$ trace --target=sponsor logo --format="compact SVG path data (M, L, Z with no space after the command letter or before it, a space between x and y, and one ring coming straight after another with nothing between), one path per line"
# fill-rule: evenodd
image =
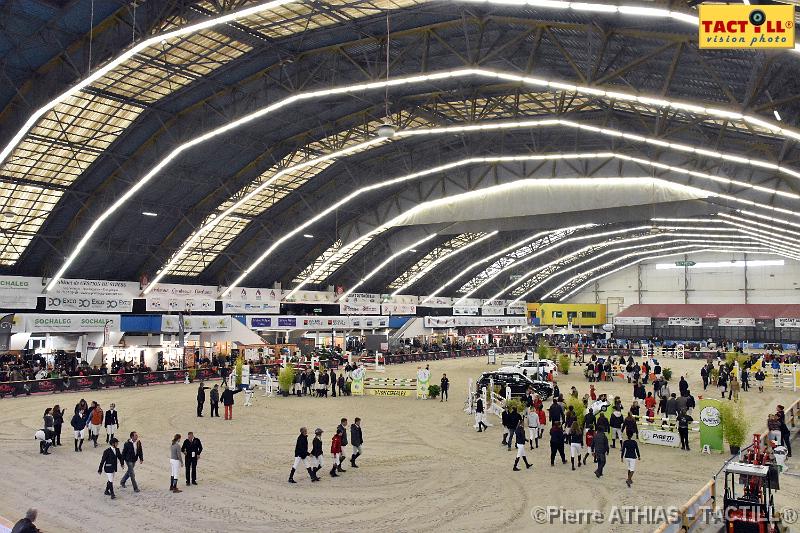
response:
M721 424L721 418L719 410L713 406L706 406L701 410L700 415L700 419L701 423L709 427L715 427Z
M731 48L746 49L769 48L793 48L795 43L794 30L794 5L713 5L699 5L699 48Z

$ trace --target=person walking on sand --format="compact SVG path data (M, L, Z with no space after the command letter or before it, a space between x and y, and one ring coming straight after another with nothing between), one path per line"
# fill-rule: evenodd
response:
M477 428L478 426L478 432L483 432L484 429L488 429L488 427L485 423L485 417L484 406L482 397L479 396L476 403L475 417Z
M210 405L211 417L219 417L219 404L220 398L219 387L216 383L210 391Z
M89 416L89 430L90 438L93 442L95 448L98 447L99 432L104 420L104 412L100 405L93 402L94 406Z
M524 423L522 419L520 419L514 431L514 435L516 440L517 453L514 464L513 471L519 471L518 464L522 458L528 470L532 465L528 462L525 447L526 441Z
M126 467L126 471L120 483L121 488L126 488L125 482L130 479L133 488L136 493L140 492L136 481L134 469L138 458L139 464L143 464L143 452L141 442L136 431L132 431L129 436L129 440L123 445L122 458Z
M581 467L582 463L581 453L583 446L583 433L576 419L572 424L568 434L568 439L570 447L571 466L573 471L575 470L575 462L576 456L578 461L578 467Z
M111 437L115 436L115 431L119 429L119 424L118 415L114 403L110 403L110 409L105 412L104 420L104 424L106 429L107 436L106 437L106 442L108 443Z
M203 408L206 396L205 395L205 390L209 389L209 387L205 386L203 381L200 381L198 388L197 395L197 417L203 417Z
M632 439L632 434L629 433L626 440L621 444L621 462L626 463L627 469L627 478L626 483L630 488L633 483L633 477L635 470L637 460L641 460L640 450L636 441Z
M308 441L307 428L303 426L300 430L300 434L297 438L294 455L294 461L290 473L288 481L290 483L296 483L294 476L296 469L302 464L304 465L312 481L320 481L311 467L308 460Z
M441 393L440 402L448 400L449 380L445 374L443 374L440 382L441 386Z
M333 463L330 472L331 477L338 477L337 470L343 459L342 456L342 444L341 440L342 438L341 425L332 439L331 445L332 463Z
M104 494L110 496L112 500L116 498L114 492L113 481L114 483L114 476L118 469L117 464L123 467L123 461L122 456L118 448L118 439L112 437L109 442L109 446L103 453L98 469L98 475L100 475L105 471L107 478L106 488Z
M538 447L539 433L540 427L540 422L538 408L529 408L527 414L527 420L529 431L530 450L534 450L534 442L537 449Z
M240 393L241 389L234 390L230 388L225 388L222 393L221 397L224 407L224 420L232 420L232 410L234 403L234 395Z
M351 467L358 468L358 466L355 462L362 452L363 438L362 430L360 425L361 419L357 416L350 428L351 432L351 437L352 453L350 461Z
M348 422L346 418L342 418L338 427L337 428L337 432L340 432L341 438L341 445L343 449L348 445L347 430L347 422ZM343 455L342 457L338 463L337 468L337 472L346 472L346 470L342 469L341 465L343 461ZM341 453L343 454L343 451Z
M85 437L86 417L84 411L77 411L71 419L71 425L74 431L75 452L82 452L82 445Z
M594 435L592 443L592 451L595 461L597 464L597 468L594 472L597 478L602 477L607 458L610 451L607 435L605 432L597 431Z
M323 453L322 438L323 430L320 428L315 428L315 436L312 442L311 460L312 464L312 469L315 475L324 465Z
M564 450L564 433L560 421L554 421L550 430L550 448L551 452L550 455L551 466L554 466L555 457L557 453L561 456L562 464L566 464L566 460Z
M170 463L171 473L170 492L177 493L183 492L177 487L180 469L183 465L183 457L180 444L181 436L180 434L175 434L172 440L170 451Z

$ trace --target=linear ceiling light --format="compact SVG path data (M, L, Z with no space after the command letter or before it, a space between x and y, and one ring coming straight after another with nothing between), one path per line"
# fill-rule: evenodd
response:
M438 235L433 233L409 245L395 253L390 255L382 262L365 276L362 278L349 289L341 295L337 301L341 301L344 300L353 292L365 282L367 281L395 259L400 256L414 249L418 246L432 239Z
M760 119L720 109L704 107L681 102L577 86L512 73L500 72L487 69L458 69L453 70L325 89L296 94L252 112L192 139L172 150L155 166L137 181L92 223L46 287L45 292L53 288L103 222L125 203L171 161L190 148L295 103L337 95L356 93L364 91L382 89L392 86L408 85L444 79L475 76L516 82L556 90L568 90L618 100L637 102L664 109L675 109L730 120L744 120L796 140L800 140L800 133ZM778 165L764 162L763 167L775 170L781 169ZM380 143L388 139L380 137L363 144ZM585 126L580 129L594 129L601 133L605 129ZM0 163L9 155L4 150L0 155ZM673 145L664 141L654 142L668 147ZM710 156L716 156L719 152L703 151ZM756 161L736 157L739 162ZM645 139L640 136L629 136L630 139ZM569 121L558 121L559 125ZM11 139L14 145L19 141ZM161 274L165 273L167 269L162 269Z
M495 230L463 246L453 249L448 252L441 255L427 265L394 291L391 295L392 298L396 297L401 291L413 285L435 268L442 263L454 257L476 245L498 234L500 231Z

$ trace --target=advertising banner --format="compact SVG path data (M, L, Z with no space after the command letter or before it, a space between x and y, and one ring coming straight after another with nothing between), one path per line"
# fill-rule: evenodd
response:
M755 327L755 318L734 318L722 317L718 319L718 326L726 326L730 327L737 326L744 326Z
M106 327L111 331L120 332L120 315L82 314L61 314L57 315L39 314L18 315L22 320L23 327L25 332L54 332L58 333L79 332L104 332Z
M49 292L45 299L47 311L71 311L94 312L106 312L110 313L131 312L133 308L133 298L124 297L102 296L71 296L55 294L51 296Z
M423 399L427 398L430 378L431 374L429 370L425 368L420 368L417 372L417 399Z
M389 303L387 304L381 304L381 315L416 315L416 305L411 304Z
M651 326L651 317L620 317L618 316L613 319L613 325L631 325L642 326L640 325Z
M700 423L700 446L708 445L711 449L723 452L723 432L722 419L720 409L721 402L719 400L705 398L699 401Z
M323 304L331 304L336 303L337 296L334 292L301 290L296 292L291 298L288 298L288 294L292 291L284 290L282 293L282 301L296 303Z
M668 317L668 325L687 326L702 326L702 318L698 317Z
M159 312L189 312L193 311L200 312L211 312L215 311L216 302L213 298L201 297L192 297L188 298L180 297L158 296L149 296L145 299L146 305L146 311Z
M237 301L240 302L260 302L265 301L280 302L281 298L281 291L276 289L239 287L235 287L230 293L226 294L223 300ZM227 289L223 288L221 292Z
M149 297L164 296L168 297L188 299L195 298L216 300L218 292L217 286L189 285L157 283L147 295Z
M482 316L478 317L469 317L424 317L423 322L425 328L446 328L470 326L525 326L525 317L486 317Z
M527 302L514 302L516 303L509 304L506 308L506 314L511 315L525 315L527 311Z
M340 303L340 313L345 315L356 314L381 314L381 303L360 303L356 304L346 303Z
M81 297L94 297L98 298L102 297L117 298L133 298L138 296L140 292L138 283L134 282L78 279L60 279L52 290L47 293L48 296L56 295L60 296Z
M13 324L14 324L14 314L8 314L0 318L0 353L9 350Z
M384 316L354 316L349 318L349 326L352 328L367 329L388 328L388 317Z
M422 297L411 295L386 295L381 295L381 302L386 303L405 304L418 305L422 298Z
M643 429L639 431L639 439L645 443L673 447L678 447L680 444L680 436L678 432L648 429Z
M479 313L479 308L476 306L459 306L457 307L453 307L453 315L464 316L477 316Z
M368 388L370 389L365 389L366 395L383 396L406 397L411 396L412 390L406 389L384 389Z
M367 371L362 367L358 367L350 373L352 378L351 387L351 394L355 396L364 396L364 378Z
M223 300L222 303L223 308L222 311L225 314L244 314L257 313L276 314L280 313L280 302L276 300L274 301L254 301L248 302Z
M44 289L41 278L33 277L7 276L0 276L0 308L5 309L36 309L37 305L37 295Z
M341 316L307 316L303 317L297 316L297 328L305 328L314 329L314 328L330 330L336 329L341 330L348 328L349 324L349 318Z
M795 46L794 5L751 5L747 4L736 5L721 5L702 4L698 6L699 12L698 40L699 48L718 49L722 48L735 49L792 48Z
M231 316L182 316L182 322L183 330L188 333L230 331L231 327ZM173 333L179 333L181 326L181 319L177 316L163 315L161 328L162 332Z
M346 303L357 304L381 304L381 294L363 293L354 293L349 294L346 299Z
M481 308L481 315L486 316L500 316L504 315L505 307L496 307L492 306L488 307L485 306Z
M454 306L454 299L449 297L444 297L436 296L427 300L427 302L425 297L420 298L420 306L438 308L450 308Z
M775 327L779 328L796 327L800 327L800 318L775 318Z

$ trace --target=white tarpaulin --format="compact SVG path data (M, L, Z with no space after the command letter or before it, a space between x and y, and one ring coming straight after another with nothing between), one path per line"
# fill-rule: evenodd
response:
M222 304L223 306L222 312L225 314L246 314L255 313L276 314L280 313L280 301L254 301L248 302L223 300Z
M454 299L449 297L445 297L435 296L426 301L425 302L426 298L422 297L420 299L420 306L426 307L441 308L448 308L453 307L454 303Z
M504 315L505 307L495 307L492 306L488 307L481 307L481 314L485 316L500 316Z
M702 318L698 317L668 317L668 325L687 326L702 326Z
M175 298L191 299L194 298L215 300L219 291L217 287L213 286L171 284L157 283L147 295L153 297L161 296Z
M7 276L0 276L0 309L36 309L37 305L37 295L42 292L43 287L41 278L33 277Z
M51 296L49 292L46 297L46 310L51 311L71 311L94 312L105 312L110 313L131 312L133 308L133 298L124 297L102 296L71 296L55 294Z
M279 302L281 298L281 291L276 289L241 287L236 287L224 296L223 301L252 302L272 301ZM223 292L228 288L223 288L222 291Z
M482 220L563 213L625 207L706 198L708 194L693 188L649 177L594 177L581 178L525 179L452 196L432 202L424 208L411 210L408 214L399 218L395 225L417 225Z
M282 315L278 316L247 316L247 326L252 329L259 330L295 330L300 329L329 331L334 330L384 328L388 327L388 317L380 316L309 316Z
M718 319L718 326L749 326L751 327L755 326L755 318L734 318L722 317Z
M453 308L453 315L457 315L461 316L468 315L473 316L479 314L479 306L457 306Z
M509 305L506 309L506 314L511 315L522 315L526 314L527 310L527 302L517 302Z
M669 431L645 429L641 429L639 432L639 439L646 443L672 447L676 447L680 445L680 437L678 433Z
M186 334L193 332L230 331L231 327L231 316L183 316L183 329ZM178 316L163 315L161 328L162 332L177 333L180 328Z
M626 317L616 316L613 320L613 325L644 325L648 326L651 325L651 317Z
M162 296L148 296L146 299L146 311L163 312L181 312L185 311L212 312L215 310L215 301L213 298L201 297L193 297L189 298Z
M71 332L102 332L108 326L109 331L120 332L120 316L111 314L60 314L56 315L50 314L26 314L15 316L15 330L35 333L40 332L66 333Z
M525 326L525 317L493 317L489 316L471 317L456 316L450 317L430 317L424 317L424 327L429 328L445 328L475 326Z
M290 298L288 298L288 294L292 291L284 290L282 293L282 301L294 303L321 304L330 303L336 303L337 296L334 292L322 291L299 290Z
M800 327L800 318L775 318L775 327L781 328L792 327Z
M340 306L340 313L344 315L358 314L362 314L366 315L371 314L381 314L381 303L361 303L357 304L343 303Z
M408 304L390 303L381 304L381 315L416 315L416 305Z

